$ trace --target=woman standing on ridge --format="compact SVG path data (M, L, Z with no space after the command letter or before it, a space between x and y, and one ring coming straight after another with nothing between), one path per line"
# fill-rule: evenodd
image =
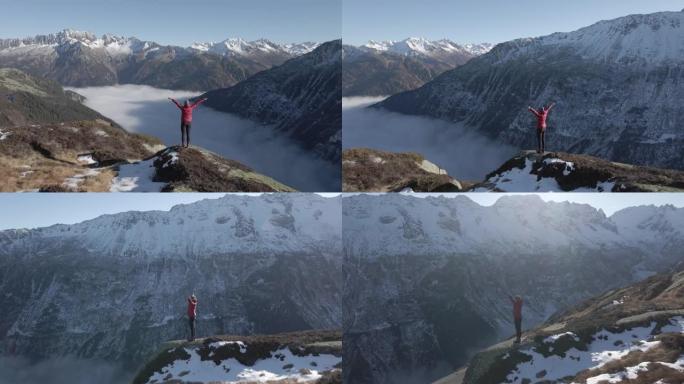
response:
M509 295L509 299L513 306L513 313L514 321L516 332L516 338L515 343L518 344L521 342L522 326L522 312L523 300L521 296L517 296L513 297Z
M187 148L190 144L190 132L192 120L192 113L194 108L195 108L208 99L206 98L200 99L191 104L189 100L186 100L183 105L174 99L169 97L168 99L172 101L182 112L181 117L181 127L182 141L181 145Z
M190 336L189 341L194 341L195 337L195 328L196 308L198 301L195 295L193 293L187 300L188 303L187 312L189 320Z
M555 105L555 103L551 103L548 107L542 107L538 110L536 110L530 106L528 106L528 110L534 114L537 118L537 138L538 146L537 153L544 153L545 149L545 131L547 127L546 120L549 112Z

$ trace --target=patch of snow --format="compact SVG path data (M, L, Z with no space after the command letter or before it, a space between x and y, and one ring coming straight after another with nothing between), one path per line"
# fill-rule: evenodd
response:
M167 153L172 157L170 159L165 162L162 166L162 168L166 168L166 167L177 163L179 156L178 158L178 153L175 151L171 151Z
M684 333L684 316L678 316L671 319L670 320L668 325L662 327L661 329L661 333Z
M622 371L615 373L607 373L588 378L586 382L588 384L598 384L603 382L616 383L626 380L633 380L638 378L640 372L644 372L648 371L648 366L652 364L657 364L662 365L680 372L684 372L684 355L682 355L676 361L672 363L656 361L657 362L642 362L635 366L627 367ZM659 380L657 383L663 381Z
M78 189L78 187L86 178L98 175L101 171L94 169L89 169L85 172L69 177L61 184L70 189Z
M556 158L548 158L543 161L546 164L561 163L565 164L565 169L564 167L563 174L565 176L567 176L576 169L573 162L567 162L563 160Z
M516 167L493 177L488 180L497 188L505 192L528 192L532 191L545 192L562 192L562 190L554 178L542 178L538 181L538 176L532 173L534 162L525 158L525 166L521 169ZM479 188L477 190L487 191L487 189Z
M0 130L0 140L5 140L11 133L8 131L4 131Z
M604 382L612 383L616 383L620 382L624 380L632 380L638 377L639 372L647 371L647 368L650 362L643 362L635 366L628 367L623 371L615 373L609 373L603 374L588 378L586 382L588 384L598 384Z
M540 177L532 173L535 162L529 159L525 159L525 165L522 169L515 167L498 175L493 176L487 181L497 188L505 192L564 192L556 180L551 177ZM615 181L598 182L595 188L587 187L582 187L571 190L574 192L610 192L615 185ZM565 168L562 175L567 176L576 169L573 162L567 162L560 159L545 159L544 163L548 165L554 163L565 163ZM475 192L486 192L490 189L483 187L472 190Z
M298 382L308 382L320 379L322 372L332 370L337 364L341 363L341 358L330 354L321 354L317 356L295 356L286 348L275 351L272 358L258 360L251 366L247 366L232 358L221 361L218 365L211 360L202 361L196 350L185 348L185 350L191 357L186 360L177 360L161 369L152 376L148 382L160 382L179 379L185 382L226 382L231 383L243 381L262 383L272 381L289 379ZM292 368L283 368L291 363Z
M103 130L99 129L95 131L95 135L103 137L109 137L109 135Z
M618 360L634 351L646 351L660 344L660 341L650 341L652 338L651 334L657 324L653 321L650 326L637 327L616 333L602 330L593 335L593 341L586 346L588 350L584 351L573 348L564 353L564 357L557 355L551 355L547 357L529 348L520 352L531 357L530 361L518 364L516 368L507 376L508 383L521 383L526 379L537 381L536 374L541 371L548 372L542 379L553 381L569 376L573 376L582 370L599 368L610 362Z
M208 347L212 349L216 349L221 347L225 345L230 345L235 344L239 345L240 353L246 353L247 349L246 345L241 341L216 341L218 342L213 342L209 344L208 343Z
M554 343L560 338L565 336L569 336L573 338L575 341L579 341L579 338L575 333L571 332L566 332L564 333L558 334L546 337L543 341L543 343Z
M97 164L97 161L93 159L92 155L90 154L86 154L88 155L80 155L76 158L78 162L90 165L93 164Z
M153 163L156 157L151 158L151 159L130 164L120 166L118 174L112 181L110 188L110 192L159 192L167 183L153 181L156 171Z
M681 355L676 361L672 363L662 362L657 362L657 363L665 366L672 369L676 370L680 372L684 372L684 355Z

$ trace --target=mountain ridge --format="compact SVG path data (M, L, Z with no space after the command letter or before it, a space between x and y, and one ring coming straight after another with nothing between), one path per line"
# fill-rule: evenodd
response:
M390 194L382 196L361 195L344 197L343 202L344 225L343 230L345 260L348 268L344 299L344 328L347 335L345 358L349 367L343 374L347 380L392 383L415 374L414 382L432 382L465 364L472 353L510 335L513 326L507 294L524 296L525 300L524 328L543 323L553 314L607 290L631 284L655 273L668 271L681 263L677 250L683 246L684 208L646 207L614 213L609 217L602 211L585 204L545 202L538 197L503 196L493 206L482 206L467 198L428 197L420 198L402 194Z
M202 91L234 85L256 73L282 63L316 47L316 43L290 44L277 44L263 39L251 42L237 39L234 45L226 44L231 39L215 44L196 44L194 48L160 44L135 38L106 35L99 37L91 33L71 30L64 30L55 34L41 35L24 39L0 39L0 66L14 67L35 75L58 81L63 85L77 87L122 84L139 84L171 89L197 90Z
M553 141L555 147L562 151L592 155L613 161L665 168L684 169L684 160L681 156L684 140L677 128L684 123L684 109L674 101L683 98L681 87L677 86L683 74L677 69L684 58L684 45L679 37L683 34L684 12L664 12L646 15L630 16L606 21L572 32L500 43L489 52L439 76L420 88L392 96L375 106L406 114L424 115L450 121L462 122L470 129L477 130L487 136L523 148L534 148L533 117L526 109L528 105L539 106L555 101L557 105L550 115L547 139Z

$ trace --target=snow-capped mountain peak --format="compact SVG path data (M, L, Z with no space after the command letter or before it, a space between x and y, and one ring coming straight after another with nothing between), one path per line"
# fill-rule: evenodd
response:
M487 52L494 46L488 43L474 44L466 44L462 45L454 42L448 39L443 39L431 41L427 39L419 37L410 37L403 40L394 41L396 40L379 41L371 40L366 44L359 47L362 49L406 55L417 55L432 56L458 53L472 55L479 55Z
M645 62L649 63L680 62L684 59L684 12L659 12L650 14L634 14L611 20L604 20L572 32L558 33L540 37L518 39L505 44L513 49L503 58L514 57L541 48L547 49L554 46L560 48L571 48L585 59L591 59L600 61L619 62L624 64Z
M18 39L0 39L0 51L9 48L21 48L50 47L54 48L76 44L80 44L91 49L104 49L112 55L137 53L149 49L159 48L159 44L152 42L143 42L134 37L117 36L112 34L105 34L100 37L90 32L71 29L65 29L54 34L42 35ZM278 54L296 56L310 52L317 47L320 43L310 42L279 44L264 38L252 41L247 41L241 38L230 38L217 42L196 42L186 49L230 56L247 56L263 54Z
M231 38L218 42L200 42L192 44L190 48L195 50L231 56L246 56L258 54L281 53L285 53L294 56L298 56L310 52L318 46L318 43L310 42L297 43L279 44L263 38L252 41L247 41L241 38Z

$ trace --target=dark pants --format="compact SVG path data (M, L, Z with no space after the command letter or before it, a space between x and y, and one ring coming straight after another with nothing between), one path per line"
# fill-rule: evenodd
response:
M195 318L193 317L189 317L189 322L190 332L191 336L190 339L192 342L195 338Z
M514 319L516 331L516 342L518 342L519 343L521 339L521 327L522 319L520 318L516 318Z
M538 151L538 152L543 153L545 150L545 129L538 128L537 131Z
M182 142L182 146L186 147L190 145L190 135L191 123L187 123L183 122L181 124Z

